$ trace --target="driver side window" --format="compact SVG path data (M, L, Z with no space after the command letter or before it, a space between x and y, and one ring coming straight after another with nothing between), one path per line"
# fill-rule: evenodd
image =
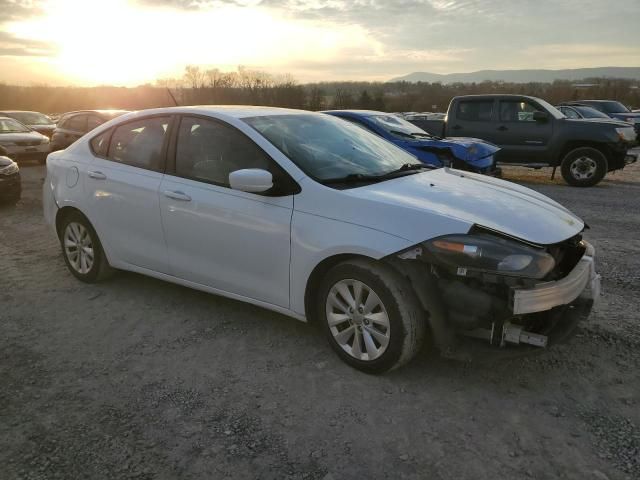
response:
M500 121L505 122L534 122L533 113L541 110L531 103L525 100L501 100L500 105Z
M267 170L274 174L271 160L262 150L243 134L234 128L217 121L194 117L183 117L181 121L178 136L176 154L176 175L183 177L215 184L220 186L229 187L229 174L234 171L242 169L257 168Z

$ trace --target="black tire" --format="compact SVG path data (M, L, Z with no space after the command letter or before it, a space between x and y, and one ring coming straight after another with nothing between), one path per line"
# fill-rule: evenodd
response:
M425 313L408 280L386 265L363 259L354 259L338 264L330 270L322 281L317 298L316 314L332 348L345 363L366 373L382 373L400 367L409 361L417 354L424 342L426 327ZM334 285L343 280L362 282L374 292L382 303L389 322L389 336L386 348L377 358L370 360L357 359L345 350L334 337L329 325L327 313L327 300ZM344 328L359 328L349 320ZM367 327L360 325L361 329L373 327L373 322ZM360 332L360 338L365 339Z
M95 283L106 279L113 275L115 271L109 264L97 234L91 224L85 216L78 211L74 211L65 215L60 225L59 232L59 236L64 260L68 268L73 275L80 280L87 283ZM90 246L93 251L93 260L90 268L86 271L79 271L70 258L70 255L65 247L65 237L68 229L72 224L81 225L85 230L90 242Z
M606 156L600 150L590 147L579 147L566 154L561 163L561 174L566 183L572 186L581 187L589 187L597 184L603 179L608 170L608 164Z

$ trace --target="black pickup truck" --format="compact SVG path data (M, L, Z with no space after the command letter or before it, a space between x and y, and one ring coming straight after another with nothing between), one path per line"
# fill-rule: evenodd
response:
M636 161L637 157L626 152L636 144L636 134L631 124L611 119L569 119L549 103L539 98L519 95L471 95L455 97L451 102L441 132L431 129L431 133L448 137L477 137L501 146L497 161L501 163L538 168L549 166L555 168L560 167L563 178L570 185L588 187L596 184L610 171L621 169L627 164Z

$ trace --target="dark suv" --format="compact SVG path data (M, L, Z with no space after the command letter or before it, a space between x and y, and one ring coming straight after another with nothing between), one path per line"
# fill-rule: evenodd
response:
M87 110L66 113L61 116L53 133L51 140L51 151L63 150L90 131L102 124L127 112L126 110Z

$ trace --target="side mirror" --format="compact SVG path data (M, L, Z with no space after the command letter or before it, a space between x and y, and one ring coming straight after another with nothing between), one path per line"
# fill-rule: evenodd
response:
M534 113L533 111L533 120L537 122L544 122L548 121L550 115L546 112L539 111L535 111Z
M252 193L259 193L267 191L273 187L273 180L271 172L261 169L242 169L229 173L229 183L231 188L237 190Z

